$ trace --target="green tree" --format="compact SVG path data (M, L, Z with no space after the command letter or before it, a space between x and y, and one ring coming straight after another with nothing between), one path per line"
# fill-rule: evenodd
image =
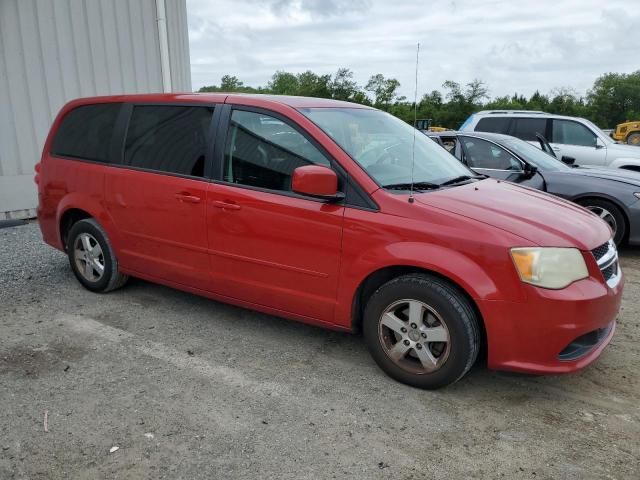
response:
M318 75L311 71L306 71L297 75L297 79L298 89L296 95L305 96L327 98L331 98L330 81L331 83L331 75Z
M335 74L329 85L332 98L340 100L353 100L359 92L358 84L353 79L354 74L349 68L339 68Z
M223 91L233 92L240 91L244 86L243 82L239 80L236 76L224 75L221 79L220 89Z
M292 73L281 71L276 71L272 77L271 81L267 85L267 90L271 93L285 95L297 95L299 91L299 85L298 78Z
M589 91L587 96L593 120L604 128L612 128L619 123L629 120L635 120L640 119L640 70L629 74L607 73L599 77Z
M374 98L373 104L377 107L387 109L397 96L397 91L400 86L400 82L394 78L387 79L381 74L377 74L372 76L371 76L365 87L365 90L371 92L373 94Z

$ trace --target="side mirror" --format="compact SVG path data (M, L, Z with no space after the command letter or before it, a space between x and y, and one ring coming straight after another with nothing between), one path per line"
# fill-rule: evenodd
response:
M525 162L524 167L524 173L528 178L532 177L538 172L538 168L535 166Z
M562 156L561 161L566 164L568 165L572 165L575 164L576 159L572 157L564 156Z
M601 149L605 147L604 143L599 139L601 138L596 138L596 142L595 147L597 149Z
M341 201L344 197L344 193L338 192L338 179L336 173L329 168L315 165L308 165L296 168L293 173L292 178L292 190L296 193L331 202Z

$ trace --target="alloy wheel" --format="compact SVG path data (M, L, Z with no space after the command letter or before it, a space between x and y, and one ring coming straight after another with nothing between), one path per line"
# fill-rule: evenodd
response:
M602 207L598 206L591 206L587 205L584 207L592 212L597 215L609 225L613 233L613 236L615 236L617 229L617 223L615 218L613 214L608 210Z
M413 299L405 299L394 302L385 309L379 321L379 338L385 354L399 367L414 374L424 374L431 373L441 368L447 360L450 350L450 335L446 324L437 311L430 306L420 301Z
M96 282L101 279L104 274L105 264L103 252L101 247L97 240L90 233L81 233L76 238L74 242L74 259L78 272L87 280L91 282Z

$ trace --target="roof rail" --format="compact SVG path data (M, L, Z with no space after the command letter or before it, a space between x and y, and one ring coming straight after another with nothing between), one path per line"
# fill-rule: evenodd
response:
M495 114L545 114L547 113L542 111L528 110L484 110L476 113L480 114L484 114L488 115Z

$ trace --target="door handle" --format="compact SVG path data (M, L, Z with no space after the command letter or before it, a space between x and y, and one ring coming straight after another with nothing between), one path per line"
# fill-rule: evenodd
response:
M226 210L240 210L241 206L237 204L221 201L213 201L212 203L215 207L220 208Z
M192 195L186 192L184 193L177 193L175 196L176 199L187 203L191 203L195 204L200 203L201 199L200 197Z

